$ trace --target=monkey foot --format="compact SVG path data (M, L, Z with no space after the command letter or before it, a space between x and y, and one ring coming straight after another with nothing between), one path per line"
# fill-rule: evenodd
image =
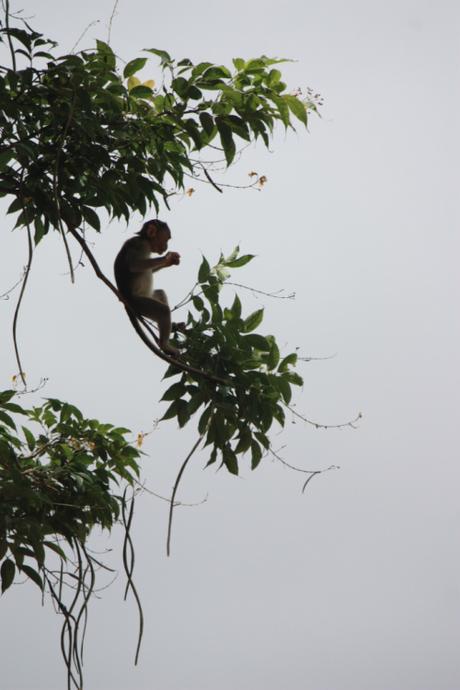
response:
M160 346L163 352L177 359L180 357L180 351L168 343Z
M179 332L185 335L187 331L185 322L179 322L177 323L173 323L172 326L172 332L174 333Z

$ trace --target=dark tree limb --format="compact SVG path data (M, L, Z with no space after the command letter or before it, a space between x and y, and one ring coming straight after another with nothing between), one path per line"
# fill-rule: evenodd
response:
M170 548L172 528L172 522L173 514L175 503L175 498L183 473L191 458L194 453L198 447L204 436L199 436L198 440L197 440L189 454L188 454L181 467L175 481L170 501L170 505L168 522L167 541L166 548L168 558L170 555Z
M21 378L24 388L26 388L26 382L24 373L21 362L17 340L17 324L21 305L30 272L33 254L33 248L30 227L27 225L28 247L28 259L23 278L20 292L16 306L13 319L13 337L16 360L19 368L19 375Z
M125 306L129 318L133 327L138 335L147 347L159 358L185 372L202 377L214 383L224 385L228 385L228 381L202 370L186 364L162 351L144 332L141 326L141 322L148 328L143 319L135 313L122 297L117 289L101 270L93 254L81 234L74 228L69 226L68 230L80 245L91 264L96 275L117 297ZM150 329L150 333L155 337Z

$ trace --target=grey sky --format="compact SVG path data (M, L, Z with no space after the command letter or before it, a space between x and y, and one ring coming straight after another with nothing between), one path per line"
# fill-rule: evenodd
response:
M182 266L162 273L157 282L176 304L192 285L202 252L212 260L238 243L259 258L234 274L234 280L262 289L296 291L296 301L259 299L241 291L246 311L266 305L263 332L276 334L287 353L297 346L304 355L337 357L304 365L305 388L296 397L297 409L318 422L334 424L364 414L359 430L323 431L290 423L278 441L287 462L312 469L338 464L342 469L316 477L301 496L302 477L268 460L253 474L247 468L238 480L224 471L202 470L207 455L199 456L185 474L179 499L194 503L209 494L205 505L176 510L172 559L164 557L167 504L146 494L138 500L134 536L137 550L136 577L147 621L140 666L132 667L137 622L134 603L122 603L123 576L91 608L87 641L86 682L90 690L255 690L457 690L460 686L458 651L460 604L458 414L460 400L458 295L459 213L458 203L459 9L455 1L319 2L250 3L170 2L166 4L120 0L112 31L112 46L126 61L138 55L142 48L164 48L176 57L229 63L232 57L264 54L296 58L283 69L292 88L311 86L325 97L322 119L311 117L310 133L277 134L271 152L250 148L224 181L245 185L251 169L268 176L263 192L228 191L222 195L192 182L196 194L178 199L170 213L162 213L173 229L172 249L182 252ZM30 383L50 377L44 394L71 400L88 415L146 432L161 414L162 366L137 340L121 307L88 268L77 272L77 285L71 286L58 236L47 238L38 248L20 323L23 360ZM11 588L1 602L1 688L5 690L62 690L65 671L57 648L60 622L48 601L42 610L35 586ZM89 21L100 19L80 44L88 47L96 36L106 40L112 1L68 3L24 1L18 5L37 17L32 23L69 51ZM148 487L168 496L179 465L195 441L192 427L179 432L169 421L147 438L143 466ZM15 282L27 255L23 233L10 234L10 217L3 217L0 293ZM107 273L122 241L139 227L139 217L128 228L113 222L95 242L94 250ZM16 370L10 336L13 301L0 302L3 388ZM141 75L159 78L155 58Z

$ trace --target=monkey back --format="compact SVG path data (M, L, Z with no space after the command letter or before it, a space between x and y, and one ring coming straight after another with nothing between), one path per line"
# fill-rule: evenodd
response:
M119 291L122 296L128 299L133 296L142 296L151 297L153 288L153 278L151 269L140 270L135 268L135 262L141 260L149 258L151 254L148 243L140 237L135 236L127 240L120 250L115 260L114 267L115 280Z

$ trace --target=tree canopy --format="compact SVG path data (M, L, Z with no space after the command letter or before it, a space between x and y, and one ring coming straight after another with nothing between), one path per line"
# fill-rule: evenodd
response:
M69 242L78 241L99 278L119 297L110 279L102 273L86 240L89 227L100 233L107 218L130 218L132 213L170 207L172 195L184 189L184 173L200 176L220 190L200 152L211 149L230 167L243 146L260 139L267 147L276 124L293 129L295 119L305 127L309 112L317 110L318 98L289 91L279 68L282 58L235 58L231 67L204 62L193 64L188 58L176 60L163 49L151 48L124 64L105 41L97 41L95 47L60 56L57 43L20 20L13 27L7 4L6 16L0 31L0 41L10 54L11 66L0 65L0 195L7 198L17 231L24 232L30 252L17 308L26 285L34 248L52 230L60 232L71 265ZM141 453L127 438L128 430L87 418L72 404L52 399L30 410L17 402L14 391L0 394L0 568L2 591L8 590L18 572L29 577L42 589L47 587L64 617L62 645L70 685L82 686L78 627L94 588L94 557L86 550L86 540L95 526L109 529L122 517L126 530L123 557L128 583L137 599L132 579L129 528L131 516L125 488L135 486ZM220 256L214 265L204 257L194 285L181 306L187 309L186 331L175 336L185 353L178 362L159 352L151 326L141 318L135 328L147 346L169 363L164 377L175 379L162 397L168 405L162 419L175 419L181 428L193 418L197 423L198 438L194 450L201 444L209 448L208 464L218 463L237 475L241 457L249 454L253 470L271 448L269 434L274 423L283 426L293 387L302 385L302 379L296 371L297 353L281 351L274 335L259 332L264 310L246 314L238 294L230 304L222 304L222 288L232 271L250 262L253 255L241 255L237 247L228 257ZM64 567L70 562L79 587L70 609L61 596ZM136 76L149 60L159 60L159 79L142 82ZM61 575L47 565L50 553L61 561ZM20 377L23 370L15 341ZM177 485L171 499L171 517Z

